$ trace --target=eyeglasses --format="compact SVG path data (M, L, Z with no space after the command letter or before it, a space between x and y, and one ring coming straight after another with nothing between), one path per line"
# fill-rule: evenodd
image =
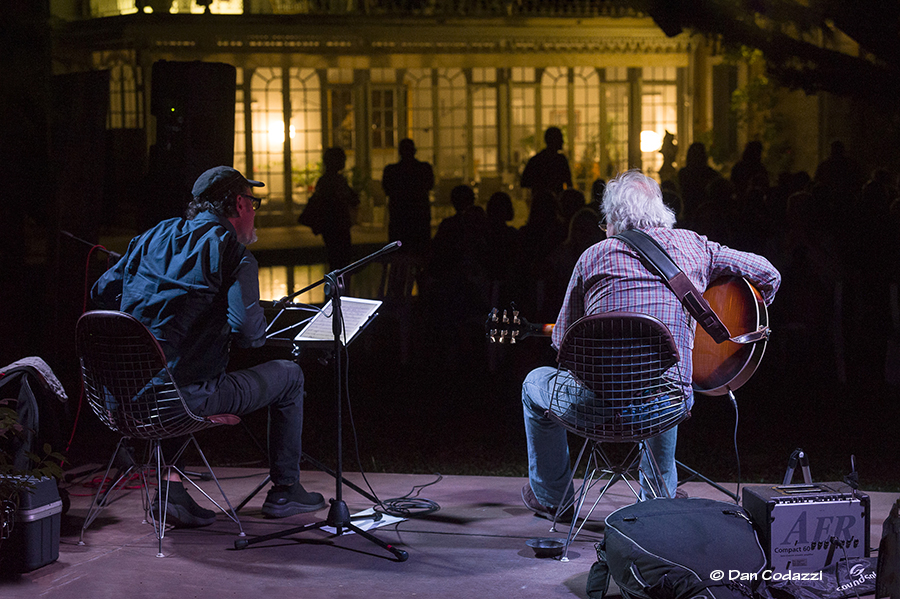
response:
M257 211L261 205L262 199L254 196L245 194L241 194L243 197L248 198L251 202L252 207L254 211Z
M607 227L608 227L607 223L603 222L604 223L600 223L599 226L600 230L604 232L605 234L607 231Z

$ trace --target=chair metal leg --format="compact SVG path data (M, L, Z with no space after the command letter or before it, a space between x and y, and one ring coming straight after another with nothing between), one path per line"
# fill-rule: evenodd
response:
M650 469L649 473L643 471L640 459L638 463L639 474L642 475L650 492L651 498L672 498L673 496L669 490L662 477L661 470L650 446L645 442L641 442L641 456L646 455ZM641 481L642 487L643 490L643 481Z
M177 473L182 480L189 483L238 526L240 537L246 536L235 510L229 500L194 435L190 434L176 453L171 464L165 463L160 440L153 440L151 452L156 465L156 480L160 505L158 518L153 515L152 510L148 510L158 539L158 552L157 557L163 557L162 546L162 541L165 535L166 516L168 503L168 485L164 485L172 472ZM189 444L193 445L227 505L227 509L211 496L174 464L182 455ZM153 503L149 495L149 485L145 484L146 494L146 501Z
M626 483L637 501L641 501L640 486L640 477L633 474L635 470L641 472L641 459L644 454L648 453L651 472L644 474L650 484L651 493L657 497L662 496L659 470L650 448L643 443L634 443L624 458L614 464L603 448L602 444L588 440L583 447L576 462L578 465L587 449L587 459L584 479L573 500L558 508L557 517L570 506L575 505L572 522L571 522L560 561L568 561L568 549L587 522L594 510L607 492L616 483L622 480ZM594 486L605 480L604 486L579 524L579 516L582 512L587 495ZM639 484L637 490L633 483Z
M157 557L164 557L162 550L162 542L165 535L165 529L168 499L168 485L163 486L164 472L165 471L167 481L170 468L164 462L160 439L154 439L151 444L151 458L155 463L157 489L158 515L153 515L152 502L149 492L150 486L145 475L143 488L148 507L146 512L149 516L158 540L158 550ZM184 445L179 452L183 451Z
M227 506L227 510L201 488L192 480L183 476L181 477L186 480L196 489L201 493L238 526L239 532L239 536L245 536L241 523L235 510L220 484L213 470L210 466L204 453L200 447L193 434L191 434L190 439L201 458L207 470L210 474L225 502ZM182 474L180 470L173 466L175 470Z
M123 436L118 442L105 471L86 517L80 534L79 545L84 545L84 535L86 530L94 521L99 514L108 503L109 498L111 494L122 480L126 479L136 467L131 465L104 491L103 487L116 460L121 450L126 439Z

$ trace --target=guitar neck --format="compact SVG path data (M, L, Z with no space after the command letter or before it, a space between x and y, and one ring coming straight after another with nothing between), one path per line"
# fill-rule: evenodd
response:
M552 336L555 325L551 323L547 324L543 324L525 323L527 330L523 336L543 336L548 337Z
M489 315L486 325L486 332L488 337L492 342L507 343L515 343L519 339L532 336L551 336L554 328L554 324L533 324L520 317L518 310L514 309L510 311L505 310L501 313L496 307Z

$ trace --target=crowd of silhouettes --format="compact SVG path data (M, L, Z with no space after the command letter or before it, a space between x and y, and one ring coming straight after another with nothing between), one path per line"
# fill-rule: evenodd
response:
M677 226L691 229L727 246L767 256L782 273L784 282L776 303L770 308L770 321L780 340L770 351L783 352L786 363L823 373L823 382L870 387L884 381L900 386L900 312L897 287L900 250L900 208L897 174L878 169L867 177L839 140L832 143L830 154L811 176L805 172L783 172L773 176L765 166L763 143L751 141L729 172L722 173L711 166L704 144L691 143L681 169L670 168L661 184L665 201L678 214ZM497 191L481 206L472 188L463 184L452 189L450 200L456 213L442 221L430 240L425 231L425 202L435 182L430 165L414 159L415 147L411 139L402 141L400 162L385 169L384 188L388 195L391 237L412 245L420 305L452 345L462 326L478 326L492 307L507 308L512 301L531 322L554 322L575 263L585 249L605 237L598 227L604 180L595 181L588 197L573 187L559 129L549 128L545 137L547 147L531 159L523 172L521 186L529 190L527 222L518 229L510 224L515 217L511 195ZM408 299L412 286L405 283L402 292Z
M820 385L845 385L863 391L861 397L875 397L884 383L900 385L900 331L896 286L900 277L900 206L897 175L879 168L866 177L860 164L848 155L842 141L832 142L829 156L819 164L813 176L805 172L782 172L773 178L763 163L763 144L752 140L726 176L709 167L705 149L699 142L690 145L685 166L678 171L677 181L663 182L664 196L680 207L677 226L691 229L725 245L765 255L780 269L784 280L777 300L770 309L773 333L779 340L769 346L784 355L775 364L789 364L800 373L815 373Z

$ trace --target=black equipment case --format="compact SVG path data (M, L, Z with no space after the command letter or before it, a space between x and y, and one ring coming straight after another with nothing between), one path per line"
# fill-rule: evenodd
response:
M34 486L19 491L19 504L15 517L12 530L7 539L0 541L0 570L7 572L30 572L57 560L59 556L60 534L62 506L56 479L52 478L28 479Z
M609 574L619 587L624 599L678 599L701 596L718 599L749 596L751 586L756 587L766 566L766 558L748 514L738 505L700 498L677 498L642 501L615 511L606 518L605 550Z

